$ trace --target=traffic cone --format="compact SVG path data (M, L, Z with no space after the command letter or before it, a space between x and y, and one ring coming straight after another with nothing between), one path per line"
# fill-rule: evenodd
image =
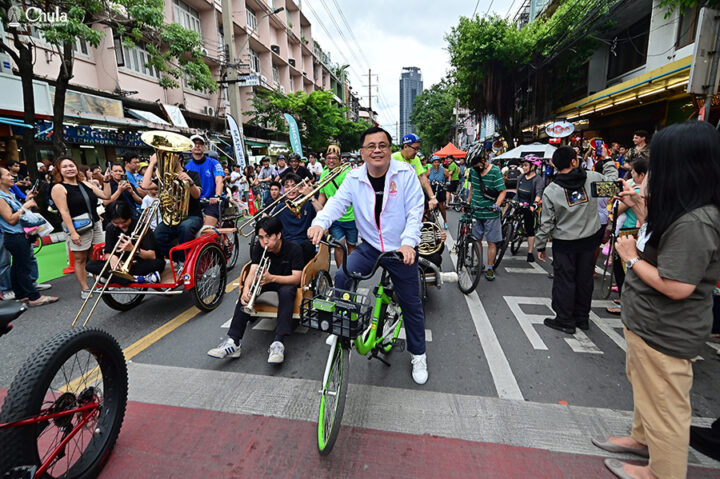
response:
M73 274L75 270L74 269L74 257L66 243L66 249L68 256L68 260L69 266L63 269L63 274Z
M253 216L257 213L257 209L253 192L250 189L248 199L248 211L251 216Z

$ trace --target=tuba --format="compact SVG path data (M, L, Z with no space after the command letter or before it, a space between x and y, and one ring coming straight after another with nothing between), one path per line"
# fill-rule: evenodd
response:
M190 186L189 182L177 179L176 164L181 152L191 150L194 144L187 137L173 132L161 131L149 131L141 134L141 140L153 148L157 157L157 175L160 183L159 188L160 214L164 223L168 226L178 226L188 215L190 196Z

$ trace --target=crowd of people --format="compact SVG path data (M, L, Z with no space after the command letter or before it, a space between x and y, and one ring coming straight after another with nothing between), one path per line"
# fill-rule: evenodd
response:
M227 167L206 150L205 138L195 134L189 158L170 166L191 191L187 214L176 224L167 224L155 211L150 233L142 239L128 282L160 282L169 268L182 268L183 254L168 257L173 244L191 240L202 226L217 226L223 197L245 212L267 207L257 218L248 279L255 275L262 258L268 256L271 265L261 278L261 290L278 293L277 325L267 361L274 365L284 362L285 339L291 332L294 297L303 267L316 254L316 246L326 232L347 246L349 258L335 250L336 265L346 260L350 271L365 273L383 251L397 250L403 261L385 261L403 311L414 382L424 384L428 378L423 308L420 296L417 250L423 216L437 207L447 230L447 208L457 200L467 201L473 218L472 236L486 247L485 279L493 281L497 245L503 241L501 219L508 200L512 198L527 206L522 217L528 244L527 261L548 261L547 245L552 244L552 308L556 316L544 319L545 326L569 335L589 328L596 265L603 243L616 236L613 264L618 296L608 312L621 315L627 347L627 375L633 389L635 410L631 435L592 439L597 446L610 452L629 452L651 459L646 467L609 460L605 463L619 478L685 477L690 438L692 361L711 334L720 335L720 134L708 123L691 121L663 128L650 140L647 131L635 131L632 149L617 143L558 147L549 160L529 155L503 164L480 144L470 147L465 158L418 157L421 141L415 134L407 134L393 154L391 134L376 126L361 135L361 157L343 155L338 145L330 144L322 154L278 156L274 165L264 156L257 165ZM80 165L67 156L58 158L51 169L38 163L49 184L50 205L59 213L82 297L89 295L88 272L99 275L104 262L92 261L93 247L105 241L105 252L113 258L134 247L129 238L144 210L156 210L159 191L155 154L146 163L132 153L105 169ZM59 300L39 293L47 286L37 284L37 264L23 216L34 207L39 185L31 186L13 161L0 170L0 226L4 232L0 273L0 286L34 307ZM245 279L226 339L207 353L216 358L239 358L248 320L251 282ZM696 440L709 447L720 445L720 423L712 431L695 430ZM309 197L295 212L278 200L284 193L287 200ZM350 279L340 268L334 282L340 289L348 286ZM601 182L614 183L618 190L610 194L597 192ZM314 189L331 171L338 174L333 181Z

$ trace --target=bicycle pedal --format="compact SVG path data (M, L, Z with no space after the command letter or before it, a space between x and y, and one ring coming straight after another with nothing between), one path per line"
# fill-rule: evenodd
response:
M396 339L395 343L393 345L393 349L398 351L401 352L405 351L406 347L406 340L402 339Z

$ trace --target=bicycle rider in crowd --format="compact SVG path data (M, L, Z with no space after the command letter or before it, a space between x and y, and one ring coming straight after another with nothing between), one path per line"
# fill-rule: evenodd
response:
M395 250L402 255L403 261L384 257L381 263L390 274L403 314L407 337L407 348L412 356L412 378L418 384L424 384L428 377L425 341L425 317L420 295L419 273L416 249L420 241L420 233L424 203L423 194L414 169L403 161L392 161L391 154L392 141L390 133L379 127L372 127L361 134L361 147L364 163L362 167L351 170L338 190L318 213L307 233L314 244L318 244L333 221L341 217L352 204L354 208L356 225L363 240L347 259L347 271L368 274L380 253ZM341 290L349 288L351 280L341 267L335 277L335 286Z
M523 209L524 231L527 236L528 249L527 262L534 262L535 258L533 253L535 242L535 232L537 224L537 211L541 201L545 183L543 178L537 174L536 170L542 163L540 159L535 156L529 155L523 159L521 163L522 175L518 178L517 185L517 199L521 204L526 202L529 206Z
M449 194L446 190L445 186L447 181L450 181L451 176L451 172L442 166L441 158L438 156L432 156L432 166L427 172L427 176L434 194L437 197L438 205L443 221L445 230L449 229L448 228L446 212L447 195Z

